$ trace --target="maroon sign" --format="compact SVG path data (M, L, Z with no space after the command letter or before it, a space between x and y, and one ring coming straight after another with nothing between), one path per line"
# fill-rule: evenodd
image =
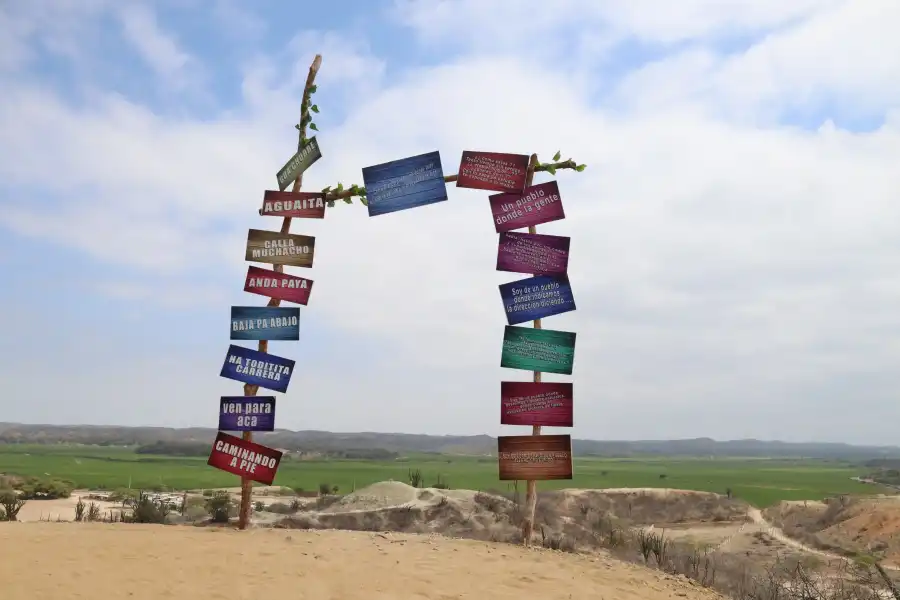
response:
M553 275L566 274L569 257L570 237L518 232L504 232L499 234L497 270L538 275Z
M527 170L530 158L526 155L469 151L463 151L457 181L457 187L515 193L520 195L525 187Z
M245 282L244 291L272 298L303 305L307 305L313 284L313 280L273 271L250 265Z
M566 383L501 382L501 425L533 425L563 427L573 427L573 383Z
M533 186L526 189L520 194L507 193L491 195L489 199L495 223L495 228L498 233L536 225L565 218L557 182L553 181Z
M279 451L233 436L219 432L216 438L207 464L224 471L267 485L272 485L283 453Z
M324 194L320 193L292 192L267 190L264 193L263 205L258 214L264 216L273 216L297 218L324 218L325 212Z

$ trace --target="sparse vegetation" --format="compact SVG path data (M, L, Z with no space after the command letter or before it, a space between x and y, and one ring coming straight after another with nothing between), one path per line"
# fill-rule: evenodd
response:
M25 504L27 500L12 490L0 490L0 521L16 521L18 513Z
M408 473L408 483L413 487L417 488L421 487L423 479L421 470L417 469L410 469Z
M227 492L215 492L206 502L206 508L212 522L221 524L228 523L232 517L236 516L238 507Z

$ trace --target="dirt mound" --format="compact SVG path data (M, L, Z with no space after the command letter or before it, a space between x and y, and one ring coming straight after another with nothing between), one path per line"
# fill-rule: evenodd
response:
M591 512L608 514L627 521L634 525L658 525L711 522L716 523L742 522L747 520L748 505L742 501L712 493L695 491L641 488L629 489L617 489L585 490L567 489L555 493L559 497L554 499L554 493L547 494L546 499L557 504L559 510L571 517L584 516Z
M265 597L289 597L301 600L394 598L438 599L489 596L495 600L520 599L525 594L550 600L612 598L619 600L662 600L677 597L689 600L712 600L722 597L677 578L602 556L586 556L430 536L383 535L355 532L307 532L261 529L244 532L172 526L32 523L13 523L0 525L0 547L16 549L0 562L4 599L126 597L136 600L214 598L245 599Z
M330 513L352 511L365 511L378 510L416 502L419 490L402 482L388 481L373 484L344 496L338 501L329 506L325 511Z

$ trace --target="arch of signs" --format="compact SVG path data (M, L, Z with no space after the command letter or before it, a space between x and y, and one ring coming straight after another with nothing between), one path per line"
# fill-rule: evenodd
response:
M243 383L243 395L220 398L218 432L207 464L242 478L239 528L246 528L250 519L252 482L272 485L283 453L254 442L252 433L275 430L276 396L259 395L260 388L285 394L295 370L295 361L267 352L270 340L299 340L300 307L309 303L313 280L284 272L284 266L312 268L316 238L289 232L293 219L321 218L339 200L349 204L357 197L372 217L448 200L446 183L490 192L489 205L499 238L495 269L528 276L498 287L507 318L500 361L500 367L533 372L532 381L503 381L500 386L501 424L531 426L531 435L498 436L499 480L527 481L523 539L529 544L533 528L536 480L572 479L571 435L541 435L542 426L573 427L573 383L541 382L542 373L572 375L576 333L543 328L542 319L576 309L567 273L570 237L536 234L536 225L566 218L557 181L532 185L536 171L554 175L560 169L584 170L585 166L555 155L552 163L540 163L536 155L463 151L457 175L445 175L438 151L362 168L364 186L326 188L318 192L301 192L303 173L322 156L316 136L307 138L307 130L318 131L311 118L320 110L312 101L321 58L318 54L310 67L302 99L298 149L277 174L278 190L264 190L260 216L282 218L280 230L249 229L245 257L248 262L267 264L272 268L249 265L243 291L269 298L266 306L231 306L231 341L258 341L256 350L232 343L228 349L220 375Z

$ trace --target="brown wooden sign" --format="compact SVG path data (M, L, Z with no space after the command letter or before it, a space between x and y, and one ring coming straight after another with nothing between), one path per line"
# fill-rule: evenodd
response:
M263 205L258 214L264 216L272 216L298 218L313 218L320 219L325 217L325 195L321 193L293 192L266 190L264 194Z
M563 480L572 479L572 468L571 435L530 435L526 436L498 436L499 480Z
M249 261L311 268L313 264L316 237L253 229L249 229L245 259Z

